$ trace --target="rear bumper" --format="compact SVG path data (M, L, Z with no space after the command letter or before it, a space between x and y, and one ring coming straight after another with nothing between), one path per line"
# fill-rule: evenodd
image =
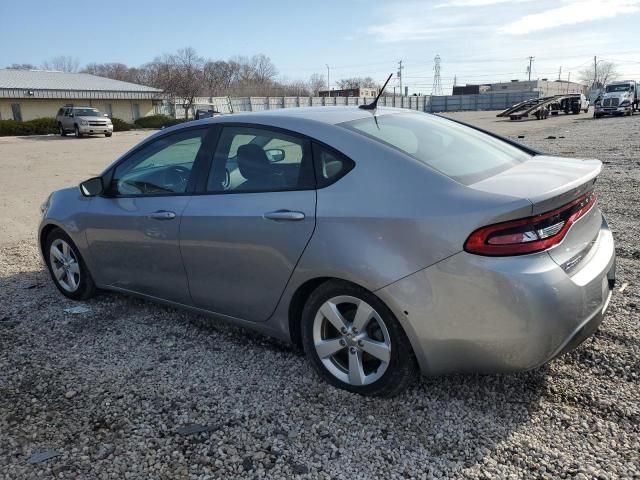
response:
M474 372L485 373L521 371L537 367L576 347L596 331L606 311L615 279L615 249L611 233L604 219L599 234L584 263L569 275L545 252L517 257L495 258L483 257L462 252L375 292L392 310L407 332L423 373L431 375L459 372Z

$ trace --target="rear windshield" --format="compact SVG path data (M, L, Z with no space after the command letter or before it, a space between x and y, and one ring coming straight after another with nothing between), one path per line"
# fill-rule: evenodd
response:
M503 141L466 126L436 116L416 113L400 113L383 115L346 122L340 125L401 151L455 180L464 184L472 184L499 173L531 158L529 154Z

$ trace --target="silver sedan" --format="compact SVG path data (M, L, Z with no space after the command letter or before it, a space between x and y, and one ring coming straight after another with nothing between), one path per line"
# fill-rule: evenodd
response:
M604 316L615 280L615 255L613 237L597 205L594 186L602 165L599 161L551 157L486 132L440 117L405 110L316 107L233 115L191 122L153 134L113 163L100 176L52 194L45 203L39 233L41 251L57 288L70 299L87 299L98 289L123 292L208 314L302 346L317 373L332 385L365 395L393 395L408 386L418 370L428 376L456 372L512 372L534 368L577 346L594 332Z

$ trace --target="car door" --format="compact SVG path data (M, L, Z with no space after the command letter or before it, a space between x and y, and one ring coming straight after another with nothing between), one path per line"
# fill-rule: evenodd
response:
M205 144L208 128L190 128L164 135L145 144L120 162L107 175L107 194L93 198L89 207L86 234L98 283L184 304L191 304L186 276L179 249L179 234L181 215L189 201L196 175L197 165L206 158L208 150Z
M72 112L72 108L66 108L64 112L64 114L61 120L62 125L65 130L72 130L73 128L73 117L70 116Z
M315 225L316 194L310 144L307 139L283 131L242 125L227 125L220 128L219 138L206 184L201 185L199 195L194 195L183 214L180 236L180 243L191 294L195 306L220 314L256 322L267 320L275 309L291 275L313 232Z

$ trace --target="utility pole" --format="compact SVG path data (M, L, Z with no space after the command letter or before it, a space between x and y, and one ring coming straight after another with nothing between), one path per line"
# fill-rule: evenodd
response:
M454 87L458 86L457 85L457 75L454 75L453 86Z
M399 80L399 84L400 94L402 97L402 71L404 67L402 65L403 60L400 60L399 63L399 67L397 75Z
M594 56L594 76L593 87L594 89L597 88L597 56Z
M558 80L561 80L562 68L562 66L560 66L558 78Z
M330 91L330 68L328 64L326 64L327 72L327 90ZM329 95L330 96L331 96L330 92Z
M530 83L531 79L532 67L532 63L534 59L534 57L532 56L527 57L529 58L528 76L528 80Z

